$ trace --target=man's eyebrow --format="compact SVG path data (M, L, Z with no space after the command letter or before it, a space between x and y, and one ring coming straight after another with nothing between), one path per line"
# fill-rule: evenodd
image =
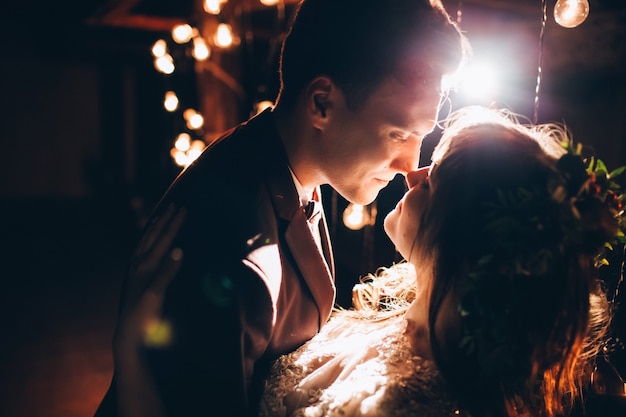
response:
M399 120L392 122L395 127L413 135L419 136L423 136L424 135L418 127L414 125L412 126L408 123Z

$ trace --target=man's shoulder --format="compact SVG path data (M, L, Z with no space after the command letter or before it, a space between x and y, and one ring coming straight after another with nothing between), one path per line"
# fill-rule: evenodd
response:
M234 181L243 180L247 182L254 182L262 179L268 175L274 175L275 168L288 165L284 148L273 123L268 115L260 115L255 118L249 120L228 131L209 145L205 149L198 159L189 167L183 175L189 175L192 171L207 172L219 172L219 181Z

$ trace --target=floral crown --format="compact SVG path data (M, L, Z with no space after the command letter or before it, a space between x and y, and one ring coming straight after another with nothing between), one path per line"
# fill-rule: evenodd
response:
M579 204L593 201L607 206L617 222L617 229L614 236L610 236L596 255L596 267L609 264L604 256L607 250L613 250L613 244L626 244L626 217L624 213L626 198L623 187L615 179L626 170L626 165L609 172L603 161L592 156L588 158L582 158L582 144L574 146L568 142L563 142L563 146L567 151L559 160L557 166L568 181L568 197L573 204L574 209Z
M460 347L465 355L475 357L481 370L494 380L522 373L517 358L526 355L520 351L516 322L521 324L530 319L523 314L529 311L528 302L551 302L537 299L545 294L537 294L537 289L546 284L542 278L549 274L554 260L570 248L592 255L596 269L608 264L607 251L613 250L615 245L626 243L626 217L624 213L626 195L616 178L626 170L626 165L610 172L600 159L582 157L583 145L575 146L568 142L562 142L565 152L556 164L558 172L553 181L541 189L497 190L497 199L486 204L486 233L494 243L493 252L481 257L469 274L468 285L459 306L463 332Z

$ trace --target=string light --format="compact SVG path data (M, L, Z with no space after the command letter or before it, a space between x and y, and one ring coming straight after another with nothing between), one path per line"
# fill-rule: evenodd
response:
M190 25L186 24L180 24L175 26L172 30L172 38L175 42L179 44L183 44L189 42L192 38L194 34L194 29Z
M174 147L170 150L170 154L175 163L179 166L186 167L192 163L199 156L206 145L202 140L192 140L190 134L183 132L177 136L174 143Z
M359 230L369 225L373 225L375 221L375 218L367 207L359 204L349 203L343 213L343 219L344 225L348 228L352 230Z
M589 14L589 5L588 0L558 0L554 8L554 20L561 26L567 28L573 28L578 26L584 22Z
M214 38L214 41L216 45L223 48L227 48L233 44L234 39L231 26L226 23L220 23L217 28Z
M543 54L543 50L544 36L545 31L547 16L547 10L546 1L542 0L542 13L541 26L539 40L539 49L538 64L536 86L535 91L534 108L534 112L533 123L536 124L538 123L539 104L539 98L542 75Z
M206 12L210 14L217 15L221 12L222 6L222 4L228 2L225 0L204 0L203 4L203 8Z
M196 36L193 40L193 48L192 53L193 57L199 61L203 61L207 60L210 56L210 49L207 44L205 40L201 36Z
M176 110L177 109L179 104L179 100L176 94L172 91L167 91L165 94L163 103L164 107L168 112L172 112Z
M158 39L153 45L151 51L153 56L156 58L164 56L167 52L167 45L165 40L163 39Z
M191 136L187 133L182 133L177 136L177 137L175 141L174 146L178 151L184 152L188 151L191 147Z
M187 127L192 130L197 130L202 127L204 123L204 119L202 115L193 109L190 108L184 111L183 116L187 124Z
M213 35L207 38L202 36L198 29L187 23L177 24L171 28L171 38L173 42L179 45L191 44L184 55L170 53L165 39L159 39L153 44L151 52L154 57L154 66L157 71L167 75L172 74L176 68L173 56L193 57L194 60L200 62L208 60L211 56L211 47L228 48L239 44L240 40L234 33L232 28L222 12L229 0L202 0L202 7L205 13L218 16L218 22ZM193 136L203 137L204 117L196 110L188 108L182 114L188 133L181 133L175 140L170 154L176 164L183 167L188 166L201 152L206 145L205 141L200 139L194 140ZM179 98L174 91L166 91L163 101L163 106L167 112L176 112L180 106ZM260 101L253 105L253 111L258 113L273 105L272 101ZM284 2L280 0L258 0L265 6L273 6L280 5L279 12L284 8ZM285 16L279 13L281 19Z
M154 62L154 66L158 71L168 75L173 73L175 69L174 61L171 55L165 53L165 55L157 57Z

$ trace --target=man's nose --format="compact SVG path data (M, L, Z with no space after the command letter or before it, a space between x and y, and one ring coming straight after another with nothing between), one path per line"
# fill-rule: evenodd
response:
M420 138L402 150L401 154L397 157L393 164L393 166L397 171L406 176L409 173L417 169L419 164L421 144L422 140Z

